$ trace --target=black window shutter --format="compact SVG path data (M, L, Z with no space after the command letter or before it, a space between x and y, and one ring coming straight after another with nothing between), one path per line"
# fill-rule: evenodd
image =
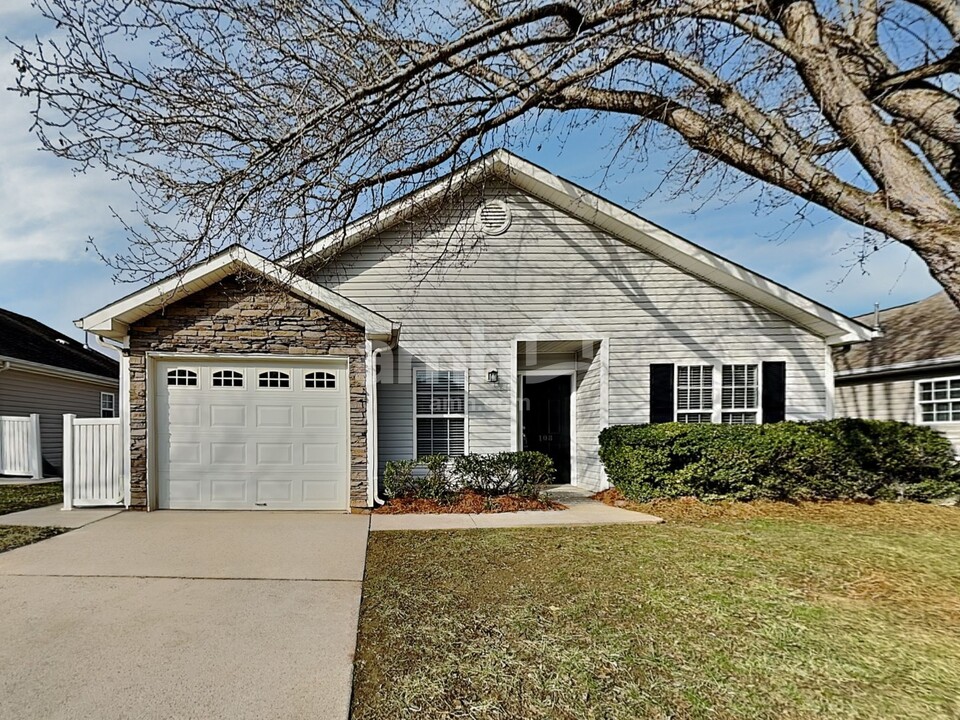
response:
M786 363L782 361L762 362L762 419L764 423L779 422L785 420L785 397Z
M670 422L674 421L674 364L650 364L650 423L657 423Z

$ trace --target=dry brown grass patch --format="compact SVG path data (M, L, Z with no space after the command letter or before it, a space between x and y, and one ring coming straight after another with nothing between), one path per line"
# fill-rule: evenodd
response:
M644 504L625 499L618 490L612 488L596 494L593 498L609 505L659 516L668 521L683 522L697 522L736 519L769 519L826 522L831 524L868 529L896 528L902 530L928 530L960 531L960 508L936 506L922 503L906 502L901 503L885 502L830 501L808 502L760 501L742 502L730 501L704 502L692 497L655 500Z

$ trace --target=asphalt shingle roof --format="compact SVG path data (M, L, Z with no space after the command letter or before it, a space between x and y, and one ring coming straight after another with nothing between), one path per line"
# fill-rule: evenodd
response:
M834 355L836 371L872 368L960 356L960 310L954 305L944 291L917 302L880 311L880 326L884 336L868 342L853 345L846 351L837 351ZM873 325L873 313L854 318L868 325Z
M0 308L0 356L116 379L119 375L119 366L118 362L49 327L31 318Z

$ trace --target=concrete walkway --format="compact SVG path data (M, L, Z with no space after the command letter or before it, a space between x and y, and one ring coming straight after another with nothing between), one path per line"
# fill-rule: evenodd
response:
M81 508L64 511L62 504L57 504L0 515L0 525L6 525L44 527L78 528L107 518L122 512L122 508Z
M348 715L369 516L288 512L163 512L149 514L124 512L39 543L0 554L0 668L0 717L66 718L310 718L344 720Z
M34 479L17 476L0 476L0 486L13 485L34 485L52 483L62 483L62 479L57 477L53 477L38 479Z
M615 524L655 524L663 522L659 517L610 506L591 499L588 491L568 486L558 486L548 490L546 494L552 499L567 506L565 511L528 511L505 513L471 514L402 514L394 515L374 513L371 517L371 531L505 528L546 526L569 526Z

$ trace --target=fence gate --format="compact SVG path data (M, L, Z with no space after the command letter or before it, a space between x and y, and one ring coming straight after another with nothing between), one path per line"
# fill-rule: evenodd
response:
M124 496L121 418L78 418L67 413L64 417L63 477L64 485L64 509L87 506L122 505Z
M28 476L34 479L42 479L42 460L39 421L39 414L32 414L28 416L0 416L0 475Z

